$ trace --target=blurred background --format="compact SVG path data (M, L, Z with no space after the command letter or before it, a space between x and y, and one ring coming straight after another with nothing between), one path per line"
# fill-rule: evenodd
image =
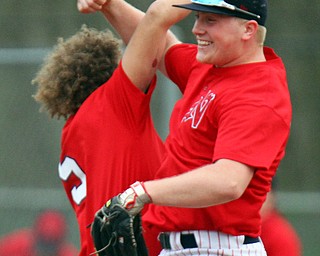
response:
M53 1L33 0L16 1L12 0L1 0L0 5L0 236L20 227L32 225L35 214L46 208L58 209L66 215L69 225L69 240L78 245L79 241L76 221L57 174L60 142L60 132L65 120L52 120L44 113L39 113L39 107L32 97L35 89L31 82L46 54L56 42L58 37L70 37L84 24L101 29L110 28L101 14L80 14L76 8L76 0L72 1L57 0ZM307 2L295 0L269 0L268 32L266 45L273 47L286 64L293 106L293 118L291 135L287 149L287 153L278 171L278 204L280 209L293 225L302 239L305 256L319 255L320 247L318 240L318 232L320 225L320 177L319 173L320 159L320 123L319 106L320 90L319 83L320 49L319 45L320 35L319 25L320 1L312 0ZM153 98L152 109L156 126L163 139L166 138L169 115L174 102L180 95L174 86L160 75L160 81ZM193 14L174 28L185 42L194 42L191 30L194 19ZM141 0L133 4L145 11L151 0Z

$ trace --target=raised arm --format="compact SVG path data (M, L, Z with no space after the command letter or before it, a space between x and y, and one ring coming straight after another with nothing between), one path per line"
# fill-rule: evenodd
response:
M78 10L83 13L91 13L95 12L100 11L110 24L118 33L122 39L125 44L127 45L131 37L137 26L143 17L145 13L126 2L122 0L78 0Z
M151 79L155 73L157 68L158 68L165 50L173 44L177 42L170 32L168 33L170 27L188 15L189 11L174 8L170 5L165 5L155 0L151 5L147 11L146 14L141 20L129 42L123 57L123 67L127 74L137 86L144 88Z
M132 37L133 33L142 19L144 17L145 13L126 2L122 0L78 0L77 6L79 11L83 13L91 13L99 11L101 12L110 24L117 32L120 36L125 44L127 45ZM180 42L171 31L167 30L165 45L162 44L163 52L170 48L171 46ZM164 64L161 58L157 60L157 66L160 71L165 75L166 75ZM146 25L145 28L149 28Z

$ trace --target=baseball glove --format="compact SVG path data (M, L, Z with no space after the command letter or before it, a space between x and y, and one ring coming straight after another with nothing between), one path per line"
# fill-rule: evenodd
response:
M108 256L148 256L148 253L142 233L141 218L140 213L138 213L134 216L124 207L119 195L109 200L96 214L91 229L91 233L96 250L98 250L91 255Z

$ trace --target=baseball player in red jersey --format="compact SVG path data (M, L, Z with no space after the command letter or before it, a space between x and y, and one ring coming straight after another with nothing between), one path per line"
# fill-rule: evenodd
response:
M70 202L75 212L79 226L81 247L80 256L87 256L95 251L90 233L90 225L93 220L95 212L102 206L107 199L117 194L137 179L145 180L152 179L163 155L164 146L153 125L149 105L152 93L155 87L155 79L154 74L160 62L161 51L150 49L145 57L142 53L143 44L137 44L139 33L133 38L128 46L118 67L120 52L118 39L114 38L111 32L100 32L93 29L82 27L81 31L65 41L61 39L38 73L33 82L39 86L34 97L52 117L63 117L67 119L62 131L61 152L59 167L59 174ZM150 38L146 43L154 43L155 38Z
M74 256L78 255L78 250L74 245L67 240L68 227L64 215L60 212L55 210L47 209L40 213L36 218L32 227L16 230L0 238L0 256L5 256Z
M268 256L302 256L303 247L299 235L293 226L283 214L279 210L277 206L277 186L274 181L272 183L272 190L268 193L267 198L262 207L261 212L262 221L261 234L261 239L262 239Z
M158 233L162 248L160 255L267 255L260 237L261 231L261 218L259 212L269 190L272 179L281 160L284 156L290 129L291 117L291 105L284 64L271 48L263 47L266 31L267 1L229 0L225 1L207 0L194 0L186 4L186 0L158 0L151 4L146 14L151 24L157 24L158 28L147 35L165 38L166 30L189 14L190 10L195 11L196 20L192 31L196 37L198 45L184 44L178 41L172 43L167 49L165 59L166 74L180 87L184 97L175 105L170 121L170 132L165 144L166 150L164 160L156 174L156 180L139 183L129 187L120 197L123 205L133 215L143 208L144 204L152 203L143 217L146 232ZM112 0L107 4L110 17L112 13ZM154 241L148 236L148 245L155 247ZM156 45L144 44L145 49L158 47Z

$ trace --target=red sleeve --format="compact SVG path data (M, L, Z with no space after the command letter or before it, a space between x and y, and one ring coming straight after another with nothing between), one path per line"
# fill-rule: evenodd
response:
M177 44L169 49L165 56L165 60L166 70L169 77L179 88L182 93L184 92L186 86L191 72L193 67L196 60L197 49L195 45L189 44Z
M122 67L122 63L120 62L119 66L114 72L114 73L107 83L103 85L101 89L105 91L97 95L105 98L101 100L106 102L105 108L109 109L102 111L102 114L105 113L109 115L111 108L117 116L117 121L123 121L125 125L130 127L133 129L144 129L141 127L150 116L150 103L152 95L156 85L156 75L151 82L147 93L144 93L141 91L133 84L124 71Z
M275 159L279 156L279 152L285 153L281 150L287 141L289 129L283 121L273 110L266 106L242 105L235 108L231 108L220 115L218 134L213 159L215 161L222 158L226 158L244 163L245 164L256 167L265 169L269 169Z

